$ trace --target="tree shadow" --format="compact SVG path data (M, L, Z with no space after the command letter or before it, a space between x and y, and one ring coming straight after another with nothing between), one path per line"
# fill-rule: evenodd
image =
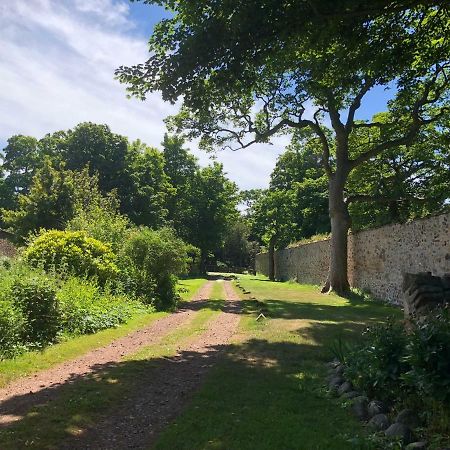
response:
M94 365L89 374L74 374L63 383L44 388L35 393L15 396L0 404L0 416L15 418L13 423L0 423L0 448L7 450L27 447L68 449L89 448L149 448L167 425L176 419L177 433L170 426L157 448L236 448L242 449L303 448L349 448L346 435L360 428L336 402L325 395L323 389L324 363L333 357L330 346L339 336L351 341L356 340L367 323L380 321L386 317L385 309L377 305L374 311L366 303L355 309L338 306L270 299L265 301L243 300L241 310L237 302L224 303L218 300L182 304L184 308L221 310L256 317L262 305L267 306L267 316L274 319L307 320L305 324L293 326L289 333L303 337L301 343L288 341L274 342L264 339L250 339L238 344L206 347L206 351L181 351L175 356ZM183 446L177 440L178 433L185 433ZM209 442L218 442L216 447L210 446Z
M220 356L219 372L225 370L227 375L210 375L219 388L198 419L210 423L209 413L219 422L228 416L230 410L243 412L238 414L245 420L245 413L260 417L267 406L267 392L279 393L281 398L272 399L271 412L279 416L276 423L285 419L289 424L295 416L303 417L305 412L298 408L303 402L319 410L308 413L319 420L320 408L338 415L344 425L349 423L349 419L334 402L321 393L324 367L323 362L331 358L326 346L340 325L313 323L310 328L292 331L313 337L314 343L272 342L262 339L252 339L240 344L208 347L206 352L182 351L176 357L126 361L95 365L89 374L73 375L63 383L53 385L36 393L16 396L0 404L0 416L20 416L16 423L0 425L0 449L21 448L29 445L36 448L64 448L68 449L89 448L148 448L161 430L177 417L191 400ZM275 425L269 426L266 419L246 424L238 433L247 433L249 425L254 436L268 436L267 428L283 443L285 439ZM336 426L334 420L318 434L334 440L342 425ZM204 431L210 439L218 438L213 428ZM227 433L226 426L219 434L222 440ZM301 434L294 433L300 446ZM300 448L296 443L293 447L271 447L276 448ZM260 446L247 448L265 448L261 439ZM247 407L250 403L255 410L250 412ZM222 410L216 408L215 402L221 405ZM298 373L303 373L302 378L295 378ZM292 402L292 395L298 404Z

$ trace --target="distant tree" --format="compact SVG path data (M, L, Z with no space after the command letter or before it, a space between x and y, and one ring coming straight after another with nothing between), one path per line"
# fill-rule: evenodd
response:
M38 140L31 136L15 135L7 140L7 145L2 152L2 170L5 176L5 188L8 192L8 197L13 198L19 193L28 194L32 179L36 171L42 164L40 152L38 144Z
M248 223L241 218L230 225L225 235L223 249L223 261L233 267L237 267L242 268L249 267L251 257L252 245L249 240L250 230Z
M63 229L66 221L72 217L74 210L74 198L75 186L72 172L63 170L58 170L53 167L50 160L46 159L42 168L38 169L33 177L29 193L27 194L21 192L18 196L18 208L14 210L3 210L2 215L4 224L13 234L18 241L22 242L29 234L42 228L51 229Z
M258 200L253 207L252 224L254 235L258 236L260 241L268 248L269 258L269 278L274 281L275 277L274 252L276 248L283 247L293 240L298 233L298 226L294 221L295 200L294 192L291 190L267 190Z
M190 154L188 150L183 147L184 140L176 136L170 136L166 134L163 141L164 171L168 178L172 188L167 197L166 204L168 212L168 220L172 225L179 235L185 239L189 237L189 231L186 226L193 220L190 216L193 212L190 206L192 194L192 183L195 181L199 167L196 158Z
M221 164L216 163L212 165L198 170L190 185L191 194L186 226L188 233L187 241L201 250L201 270L204 271L209 258L222 247L229 226L240 216L237 210L238 197L236 185L226 177Z
M347 272L347 235L350 225L350 217L345 199L345 187L351 172L363 164L373 160L384 151L412 143L423 126L438 120L447 113L450 81L450 42L446 37L450 32L450 9L447 0L373 0L331 2L327 0L278 2L270 0L237 2L220 2L209 0L192 0L188 2L157 1L172 11L171 17L158 23L150 40L150 56L144 64L120 68L117 73L132 94L144 99L148 92L161 91L164 99L173 102L182 98L183 105L179 114L170 121L175 131L184 131L189 138L200 138L202 148L225 147L246 148L254 143L267 142L273 135L308 128L320 139L322 160L329 187L329 212L331 225L330 268L323 292L335 291L341 294L349 292ZM388 87L396 86L395 101L390 102L391 121L382 124L375 122L358 123L356 115L367 93L376 86ZM353 133L362 127L382 129L377 139L351 153L350 148ZM331 123L333 134L330 140L325 131L326 123Z
M81 171L84 167L89 166L91 175L97 172L98 176L100 189L104 192L108 192L114 189L120 190L124 182L125 158L126 158L128 142L126 137L111 132L109 126L85 122L78 125L67 134L66 143L62 148L63 152L62 157L67 169Z
M121 211L129 217L132 222L139 225L145 225L151 228L158 228L166 223L167 213L166 204L168 195L170 195L171 187L167 176L164 171L164 158L161 152L154 148L150 147L138 140L130 144L128 147L123 175L123 184L119 185L118 192L121 204Z

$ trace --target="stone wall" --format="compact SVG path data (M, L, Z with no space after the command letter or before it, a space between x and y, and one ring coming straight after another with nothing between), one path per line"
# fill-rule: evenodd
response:
M351 285L369 292L377 298L385 299L393 303L400 303L402 294L402 277L404 273L431 272L435 275L441 276L450 272L450 213L440 215L403 224L396 224L359 232L349 235L349 280ZM299 282L320 285L325 282L328 268L329 256L329 240L322 241L276 251L275 258L275 268L276 278L282 280L295 279ZM268 275L268 256L266 252L256 256L256 271Z

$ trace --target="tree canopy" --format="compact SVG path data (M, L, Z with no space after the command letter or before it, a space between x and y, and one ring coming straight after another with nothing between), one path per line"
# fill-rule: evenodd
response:
M242 149L258 142L267 142L273 135L305 129L314 133L321 144L321 159L329 183L329 211L332 232L329 275L323 291L334 290L342 294L349 289L347 274L347 232L351 222L344 191L350 172L387 150L412 145L422 127L442 119L448 111L450 42L445 38L450 30L450 7L445 0L416 1L412 0L346 1L339 2L298 0L289 2L269 0L240 2L146 0L145 3L159 3L174 12L171 18L162 20L155 28L150 40L150 58L141 65L118 68L117 75L132 94L144 99L148 92L161 91L164 99L173 102L182 97L182 107L178 115L170 119L169 124L179 132L183 131L189 138L200 138L201 146L207 149L225 147ZM357 113L367 93L376 86L395 87L395 97L389 104L388 121L357 121ZM377 129L377 133L361 147L351 146L352 141L361 129ZM327 121L331 122L332 135L326 133Z

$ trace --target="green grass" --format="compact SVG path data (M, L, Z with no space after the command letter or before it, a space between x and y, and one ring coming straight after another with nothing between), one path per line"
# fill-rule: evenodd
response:
M44 403L34 408L16 423L5 429L0 429L0 449L5 450L13 450L26 447L35 448L57 448L59 443L69 436L81 433L87 427L93 424L103 415L117 407L123 399L136 394L142 387L143 380L151 378L151 371L157 364L157 360L175 355L180 344L189 342L207 329L209 321L220 312L223 301L223 286L219 283L215 283L210 298L191 320L168 334L158 343L145 347L134 354L126 356L121 363L102 366L87 376L79 376L71 383L67 383L57 388L59 390L57 399L50 403Z
M329 398L323 387L325 374L324 363L332 358L330 347L337 338L355 340L366 324L385 320L388 315L399 316L399 310L375 303L343 299L334 295L321 295L316 287L287 283L274 283L260 277L240 275L239 282L251 295L242 296L244 311L236 340L226 353L222 363L213 370L203 388L186 411L162 435L156 446L157 449L286 449L341 449L356 448L347 440L357 434L364 435L364 429L336 400ZM255 321L261 311L268 319ZM258 302L249 298L256 297Z
M364 428L336 400L329 398L323 387L325 372L324 363L332 358L331 345L338 338L351 341L358 338L360 332L367 324L385 320L388 315L400 315L399 310L375 303L343 299L336 296L319 294L316 287L287 283L272 283L260 277L240 276L239 282L251 295L242 295L242 313L238 331L233 343L224 350L223 359L212 370L205 384L181 416L164 431L156 445L157 449L263 449L340 449L359 448L348 442L348 438L365 434ZM70 435L80 433L87 427L117 408L125 398L133 398L152 375L152 369L204 331L223 306L223 283L215 283L211 297L190 321L166 335L158 344L151 345L126 358L122 362L97 369L94 373L57 387L59 396L52 402L36 407L11 427L0 429L0 448L5 450L28 447L33 448L57 448L59 443ZM261 311L268 319L255 320Z
M30 375L39 371L47 369L63 362L83 355L90 351L107 345L116 339L124 336L131 332L149 325L153 321L166 315L168 313L159 312L155 313L141 314L132 318L126 323L116 328L104 330L94 334L75 337L49 347L41 351L28 352L13 359L9 360L0 361L0 388L5 386L12 381L18 378ZM197 290L207 281L202 278L200 279L190 279L180 281L180 286L186 289L181 296L184 301L189 301Z
M201 287L205 284L206 280L205 278L188 278L186 279L179 280L178 285L179 289L181 290L180 295L184 301L189 301L197 291Z

